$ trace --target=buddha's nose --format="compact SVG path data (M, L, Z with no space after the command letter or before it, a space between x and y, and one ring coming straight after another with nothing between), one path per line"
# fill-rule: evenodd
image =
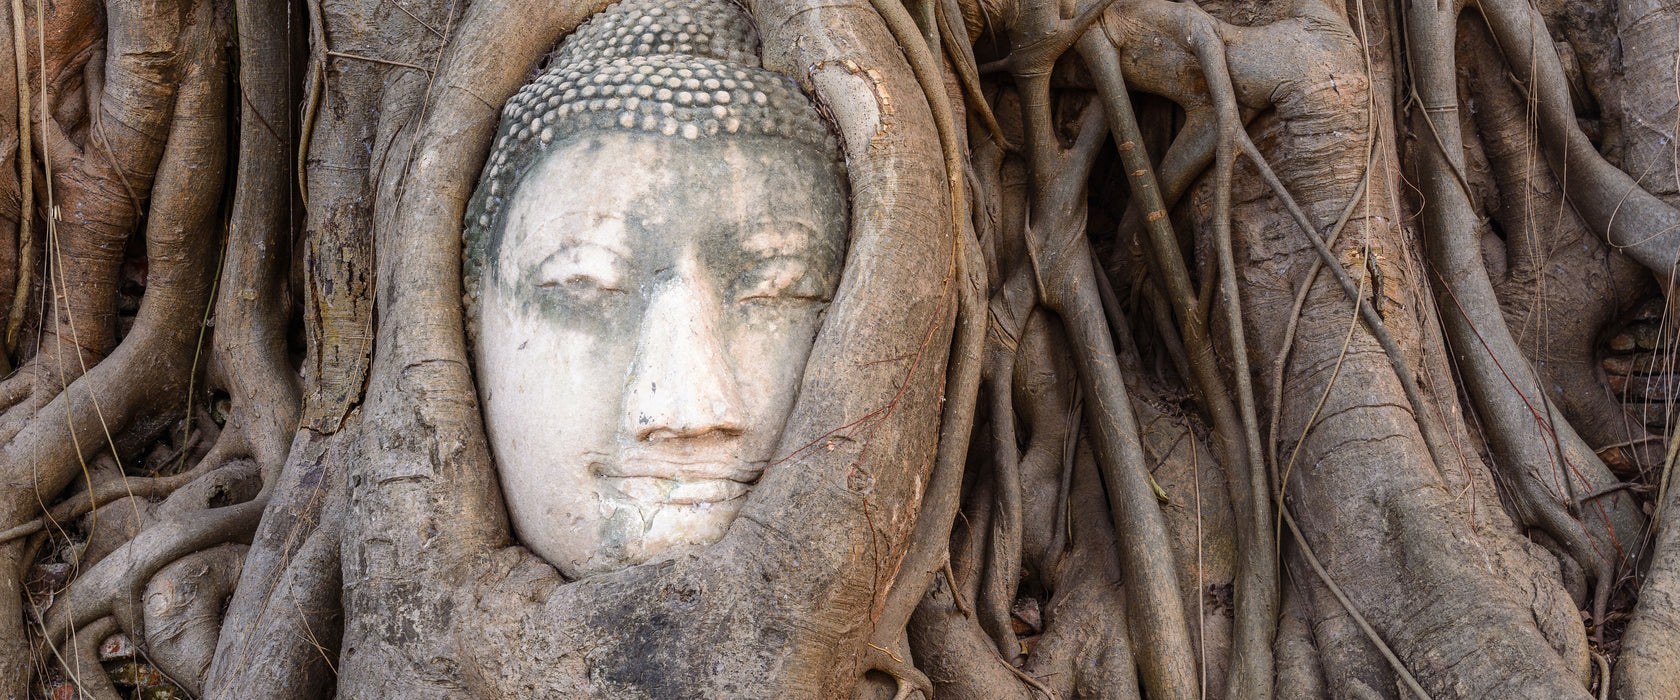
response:
M626 403L626 432L635 435L637 440L654 442L672 438L691 438L709 435L732 436L741 434L745 425L739 389L723 340L721 302L707 285L672 270L659 279L644 315Z

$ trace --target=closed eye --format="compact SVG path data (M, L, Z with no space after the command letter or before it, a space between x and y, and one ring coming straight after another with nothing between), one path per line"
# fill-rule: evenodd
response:
M755 264L739 277L736 284L736 299L741 302L802 301L827 302L829 297L828 281L812 271L810 263L798 258L781 256L767 259Z
M610 285L596 277L581 273L572 275L562 280L556 280L552 279L540 282L537 286L542 289L576 291L594 291L621 292L622 290Z
M558 250L540 263L532 281L539 289L585 295L606 292L622 293L624 263L616 253L604 247L590 244L574 244Z

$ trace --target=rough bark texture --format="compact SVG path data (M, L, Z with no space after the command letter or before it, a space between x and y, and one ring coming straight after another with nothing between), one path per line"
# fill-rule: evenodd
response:
M1113 0L762 0L747 3L769 67L817 100L844 147L851 209L848 257L773 461L721 543L571 582L511 534L483 424L463 326L461 221L508 99L605 0L170 0L144 3L16 0L0 10L0 120L0 304L10 320L0 414L0 697L115 696L163 684L204 697L1103 697L1126 698L1675 697L1680 685L1680 531L1673 527L1674 401L1680 394L1668 293L1680 247L1676 7L1660 2L1430 3Z

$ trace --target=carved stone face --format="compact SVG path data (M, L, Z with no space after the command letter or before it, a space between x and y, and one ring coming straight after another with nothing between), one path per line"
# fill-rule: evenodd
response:
M721 538L773 454L794 399L823 309L837 286L845 244L845 201L836 169L819 150L770 137L682 139L627 132L603 132L552 149L510 196L498 243L491 245L482 281L477 357L486 424L515 529L524 543L572 579L639 564L674 546L711 544Z

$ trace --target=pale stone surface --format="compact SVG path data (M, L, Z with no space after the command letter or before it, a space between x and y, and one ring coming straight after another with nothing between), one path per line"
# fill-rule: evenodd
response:
M837 168L820 150L781 139L744 137L691 140L630 132L604 132L551 148L508 200L505 223L489 248L481 285L476 355L487 428L516 533L525 544L573 579L641 563L676 546L711 544L721 538L770 459L793 401L823 310L838 283L845 243L845 200Z

